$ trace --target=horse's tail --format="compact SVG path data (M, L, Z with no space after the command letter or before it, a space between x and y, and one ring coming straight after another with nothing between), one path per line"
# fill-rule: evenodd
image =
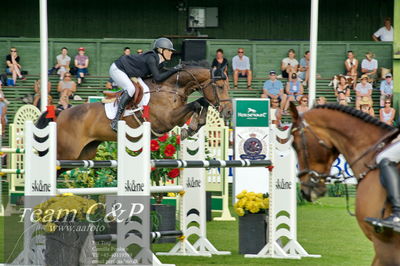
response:
M37 128L42 129L48 126L49 123L53 121L53 119L51 118L46 118L48 111L44 111L46 112L43 112L35 124L35 125ZM56 116L57 117L61 111L57 109L55 112Z

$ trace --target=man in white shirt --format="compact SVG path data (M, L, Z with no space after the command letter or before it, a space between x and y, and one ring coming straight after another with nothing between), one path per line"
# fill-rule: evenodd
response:
M392 26L391 25L391 18L386 18L384 22L384 27L382 27L372 35L372 39L375 41L392 42L393 40L393 34L394 30Z
M374 60L374 55L372 52L368 52L365 54L366 58L362 60L361 66L361 70L362 74L366 74L368 77L368 82L373 82L378 76L377 77L378 62L375 58Z
M239 47L238 51L238 55L234 56L232 60L232 68L234 72L233 74L234 80L234 88L237 89L238 87L238 78L241 77L246 77L247 79L247 88L252 90L251 86L252 80L252 72L250 68L250 61L248 57L244 55L244 49Z

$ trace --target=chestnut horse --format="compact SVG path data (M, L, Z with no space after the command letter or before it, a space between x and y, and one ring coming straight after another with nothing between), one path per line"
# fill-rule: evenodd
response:
M149 87L151 95L149 105L150 119L153 137L168 132L176 126L181 126L192 117L192 122L184 133L187 134L182 138L195 134L206 122L207 109L210 105L220 109L222 117L229 118L232 112L232 106L228 95L229 84L227 80L213 80L210 69L199 66L186 65L182 70L161 83L155 83L151 78L144 81ZM82 160L94 158L99 144L104 141L116 141L118 135L110 128L110 121L106 115L103 103L98 102L78 105L60 112L56 120L57 124L57 160ZM141 125L132 115L123 118L129 126L136 128ZM187 104L188 96L197 90L204 97ZM45 118L45 112L36 123L39 128L45 128L51 119Z
M292 103L291 108L293 124L292 128L293 146L297 154L300 171L299 175L302 193L307 200L312 201L321 196L326 192L324 180L330 173L331 165L341 152L345 158L358 181L356 201L356 217L360 227L368 239L373 242L375 256L372 265L400 265L400 234L388 229L375 230L371 225L365 222L365 218L370 217L380 218L389 216L391 207L386 201L387 193L380 183L379 172L375 163L375 157L382 147L393 140L396 136L398 131L394 128L362 112L347 106L332 104L317 106L300 116Z

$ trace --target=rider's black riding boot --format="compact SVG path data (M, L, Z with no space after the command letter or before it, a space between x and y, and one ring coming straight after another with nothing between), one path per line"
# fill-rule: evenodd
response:
M392 214L387 218L382 220L371 222L376 225L381 225L384 227L392 228L397 231L400 231L400 174L395 162L393 162L388 159L384 159L379 163L380 175L380 179L381 183L386 190L388 195L387 196L388 201L392 204ZM370 220L372 218L368 218L367 221Z
M118 124L118 122L125 109L125 107L127 104L132 98L133 97L130 97L127 91L124 91L119 99L119 103L116 116L115 117L112 121L111 124L111 128L116 132L117 132Z

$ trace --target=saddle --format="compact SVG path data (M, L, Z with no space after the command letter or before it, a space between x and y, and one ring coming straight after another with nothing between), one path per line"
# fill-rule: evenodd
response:
M144 90L137 79L138 78L132 77L131 80L135 88L135 92L132 98L132 101L127 105L126 109L136 108L141 101L143 97L144 93ZM113 102L118 103L118 99L122 96L123 90L119 90L121 91L103 91L105 98L102 103L106 103Z

